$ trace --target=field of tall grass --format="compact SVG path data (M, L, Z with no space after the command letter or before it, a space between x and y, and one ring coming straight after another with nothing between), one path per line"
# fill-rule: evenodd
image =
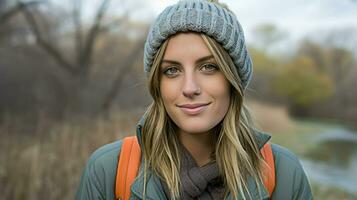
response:
M83 170L86 162L90 155L94 150L102 145L119 139L127 135L131 135L135 134L135 126L142 113L122 113L106 118L80 120L80 119L62 122L51 122L43 118L35 124L24 124L14 118L9 118L2 121L0 125L0 199L5 199L18 200L22 199L33 200L65 200L73 199ZM356 197L334 188L327 188L319 185L313 184L313 190L315 199L356 199ZM276 117L276 121L282 120L282 116L286 116L285 110L277 109L273 115L274 108L267 107L259 109L268 109L271 114L267 123L260 117L260 126L265 127L270 127L272 118ZM285 143L294 149L296 144L287 142ZM289 119L283 119L287 122L292 123L287 127L291 127L294 122Z
M127 114L122 114L108 119L76 120L68 122L56 123L50 122L45 119L40 120L37 125L23 125L23 123L16 123L16 119L13 118L5 120L0 126L0 199L13 200L27 199L28 200L59 200L74 199L74 195L86 162L92 152L101 145L111 142L121 138L126 135L131 135L135 133L135 125L140 115L131 113Z

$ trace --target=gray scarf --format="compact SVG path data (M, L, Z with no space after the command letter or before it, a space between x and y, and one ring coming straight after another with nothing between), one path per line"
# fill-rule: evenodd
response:
M181 158L181 167L180 171L181 183L180 193L181 197L180 199L187 200L210 200L223 199L225 190L220 175L217 163L216 162L207 164L201 167L198 167L195 161L189 152L182 145ZM167 185L163 182L164 191L167 197L170 197L170 191Z

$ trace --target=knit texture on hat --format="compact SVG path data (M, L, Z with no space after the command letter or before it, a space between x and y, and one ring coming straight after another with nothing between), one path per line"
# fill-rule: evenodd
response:
M241 26L234 14L218 5L204 0L182 0L177 3L164 9L151 26L146 40L144 52L144 72L149 73L156 53L164 41L170 36L176 33L189 31L202 32L211 37L221 44L231 57L238 71L244 90L247 86L252 76L252 62L245 44L244 34Z

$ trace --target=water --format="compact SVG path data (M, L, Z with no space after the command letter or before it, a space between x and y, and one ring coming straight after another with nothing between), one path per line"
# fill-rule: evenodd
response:
M307 153L302 161L303 166L309 178L314 181L327 185L340 188L341 189L346 190L357 195L357 133L343 128L336 128L324 133L318 135L314 138L311 138L316 145L312 150Z

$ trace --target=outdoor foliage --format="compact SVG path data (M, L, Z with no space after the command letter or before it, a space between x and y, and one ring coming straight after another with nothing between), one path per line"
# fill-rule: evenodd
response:
M333 93L333 83L331 79L326 75L318 71L314 63L310 58L306 57L300 57L283 66L281 70L278 74L274 82L274 87L279 94L288 98L290 103L294 105L301 106L307 106L320 101L323 101L330 97Z

